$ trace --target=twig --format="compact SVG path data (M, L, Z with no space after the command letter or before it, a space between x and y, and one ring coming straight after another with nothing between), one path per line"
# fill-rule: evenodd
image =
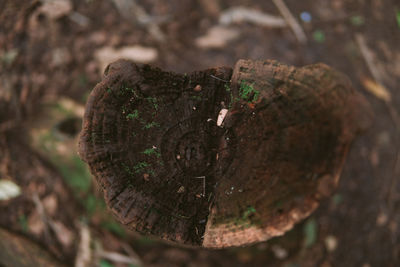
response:
M210 74L211 77L218 80L228 83L230 82L226 80L225 80Z
M365 39L363 35L359 33L358 32L355 36L356 41L360 49L361 54L363 57L372 76L376 82L382 85L383 85L383 81L382 77L379 72L379 71L375 66L373 58L373 54L367 46Z
M114 262L119 263L131 264L135 265L139 265L139 261L128 256L115 252L110 252L102 250L98 252L98 256L102 258L107 259Z
M223 11L220 16L219 23L225 25L229 25L233 23L243 22L249 22L258 25L266 27L282 28L287 26L287 22L279 16L275 16L260 12L261 11L251 9L244 7L239 6L237 7L233 7Z
M91 251L90 247L91 239L90 231L88 227L85 223L81 223L80 226L80 240L79 244L75 261L75 267L81 267L90 266L91 260Z
M121 242L121 246L130 257L130 258L138 263L134 264L139 267L143 266L143 264L141 260L140 259L139 255L134 251L130 245L124 242Z
M293 31L298 41L303 44L307 42L307 38L303 29L287 7L283 0L272 0L286 21Z
M157 40L161 42L165 41L165 36L161 29L158 25L162 22L164 22L169 18L165 16L159 17L149 15L142 6L141 6L134 0L113 0L114 4L122 15L127 19L135 22L147 27L148 32Z

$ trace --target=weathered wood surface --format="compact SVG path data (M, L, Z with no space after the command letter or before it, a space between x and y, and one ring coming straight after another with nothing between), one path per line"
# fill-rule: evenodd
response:
M354 138L367 127L371 115L367 103L353 88L346 77L323 64L319 64L296 68L273 61L239 61L233 71L229 68L216 68L188 74L171 73L146 65L139 66L127 61L120 60L110 65L106 70L103 81L96 86L88 100L80 141L80 155L89 165L93 174L103 189L107 204L119 221L134 230L186 245L216 248L249 244L281 235L315 210L321 198L329 195L336 186L349 147ZM218 116L222 124L217 126ZM222 119L224 110L229 110Z

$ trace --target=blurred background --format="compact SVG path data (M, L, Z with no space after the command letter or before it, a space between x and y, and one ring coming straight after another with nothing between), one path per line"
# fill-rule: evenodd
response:
M196 0L0 0L0 266L206 266L363 266L400 266L400 166L399 155L400 123L400 2L396 0ZM282 237L248 247L216 250L182 248L130 232L114 220L104 204L101 190L92 178L86 166L77 156L77 141L87 96L101 78L105 65L119 58L130 59L138 63L149 63L167 70L184 73L223 65L232 67L238 59L274 59L297 66L323 62L347 74L357 89L368 98L375 113L374 124L368 132L354 143L347 159L338 190L330 199L324 201L314 214Z

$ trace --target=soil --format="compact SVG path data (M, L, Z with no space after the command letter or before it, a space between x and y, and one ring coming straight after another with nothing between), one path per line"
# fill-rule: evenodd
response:
M400 92L396 89L400 81L400 6L397 1L383 0L353 1L305 1L285 0L288 8L300 23L308 39L306 44L299 43L290 27L270 28L244 21L229 25L239 35L221 46L212 48L202 48L196 45L196 38L205 35L212 26L217 25L220 14L230 7L243 6L271 14L281 15L271 1L149 1L145 0L135 1L157 24L135 20L133 15L125 17L112 1L62 1L72 5L54 10L44 9L41 1L0 1L0 176L13 181L21 187L22 193L19 197L0 203L0 227L24 235L48 251L61 262L71 265L79 258L85 229L90 229L92 243L97 245L92 258L95 264L122 266L127 264L111 260L98 251L112 251L140 260L144 266L396 266L400 263L399 227L400 219L400 165L398 161ZM312 216L282 237L248 247L218 250L188 249L136 235L118 226L102 204L100 190L88 174L84 164L77 160L77 130L58 131L57 126L68 118L81 119L83 106L89 93L102 76L102 65L97 52L104 47L121 48L138 45L155 49L158 54L150 63L163 69L183 73L219 66L233 66L238 59L275 59L297 67L322 61L348 75L356 89L366 97L373 108L375 119L369 131L354 143L348 155L336 193L331 199L324 201ZM301 12L308 12L312 21L300 19ZM363 42L368 47L369 55L362 47ZM381 87L370 84L374 79Z

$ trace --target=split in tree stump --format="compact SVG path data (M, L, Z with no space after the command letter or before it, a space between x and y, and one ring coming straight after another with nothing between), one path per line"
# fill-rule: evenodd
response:
M284 233L315 210L322 198L329 195L336 186L349 147L354 138L368 126L371 115L368 104L353 88L345 76L323 64L318 64L297 68L272 61L239 60L233 70L226 67L216 68L185 74L166 72L148 65L137 65L128 61L120 60L107 66L103 80L92 92L87 103L79 145L80 155L89 165L93 174L103 189L106 203L120 222L134 230L186 245L217 248L244 245L266 240Z

